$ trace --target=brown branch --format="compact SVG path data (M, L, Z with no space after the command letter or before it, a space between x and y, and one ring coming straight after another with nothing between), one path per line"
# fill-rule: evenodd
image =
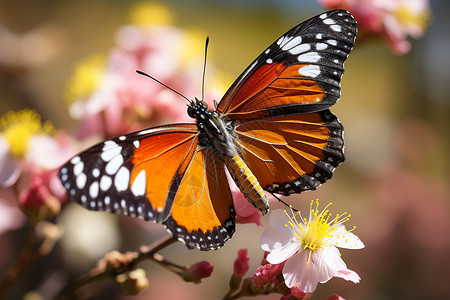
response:
M168 235L150 245L140 247L139 251L121 253L117 251L113 251L107 254L97 262L96 266L86 273L80 276L73 281L69 283L66 287L62 289L55 299L62 299L73 292L80 287L95 281L106 279L112 279L121 274L131 270L139 263L145 260L150 259L160 264L166 268L180 275L184 272L185 267L172 263L166 260L160 255L155 253L177 241L172 236Z

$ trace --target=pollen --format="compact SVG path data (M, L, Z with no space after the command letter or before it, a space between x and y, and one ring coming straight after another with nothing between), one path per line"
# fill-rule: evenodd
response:
M290 206L290 215L286 210L285 212L290 220L286 227L290 228L297 242L302 245L304 250L309 250L311 253L319 249L335 245L336 241L340 237L335 235L337 225L344 223L349 220L351 216L346 212L342 214L337 214L334 218L328 209L333 203L329 203L324 209L319 210L319 200L314 201L311 201L309 214L308 218L302 216L300 211L294 211Z
M8 142L10 147L10 154L17 158L23 158L28 153L29 147L29 142L32 137L36 135L47 134L52 134L55 130L54 126L48 121L42 123L40 114L30 109L25 109L20 111L10 111L0 118L0 132Z
M100 54L94 54L89 56L78 64L75 68L72 75L68 81L66 85L66 89L64 97L66 101L69 105L78 100L87 98L99 87L104 77L106 63L106 59L104 55Z

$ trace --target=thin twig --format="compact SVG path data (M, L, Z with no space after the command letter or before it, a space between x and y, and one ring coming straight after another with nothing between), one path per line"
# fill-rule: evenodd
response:
M140 247L139 251L129 252L123 254L116 251L109 253L97 262L96 266L86 273L80 276L63 288L60 292L54 299L62 299L66 296L72 293L77 289L82 286L92 282L104 279L113 278L118 275L131 270L139 263L145 260L150 259L162 265L168 269L180 275L184 272L185 267L172 263L166 260L160 255L155 253L177 241L172 236L168 235L150 245Z

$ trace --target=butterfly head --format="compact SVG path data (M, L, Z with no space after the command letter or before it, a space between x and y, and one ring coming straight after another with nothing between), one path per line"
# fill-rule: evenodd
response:
M187 112L190 117L198 120L199 121L206 118L206 115L210 115L211 113L206 102L202 100L197 100L199 99L195 98L195 101L191 101L188 105L188 107Z

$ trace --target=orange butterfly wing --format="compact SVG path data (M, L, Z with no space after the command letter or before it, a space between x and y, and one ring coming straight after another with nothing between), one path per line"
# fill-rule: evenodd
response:
M232 85L218 105L218 110L226 115L230 119L254 119L269 116L305 113L325 110L337 102L340 96L340 80L344 71L343 64L354 44L357 30L356 22L350 14L343 9L327 12L303 22L286 33L264 51L239 77Z
M198 150L198 133L196 124L176 124L152 128L122 136L100 143L75 156L60 169L59 176L70 197L84 207L91 210L103 210L163 223L172 233L174 237L185 242L189 248L197 247L206 250L222 246L231 236L234 231L234 213L231 197L223 167L210 150ZM210 195L217 195L212 201Z
M348 12L341 10L334 10L314 17L293 28L266 49L243 73L233 84L218 105L218 110L236 124L237 144L241 147L243 158L263 188L269 191L286 195L314 189L331 177L336 166L344 160L343 127L328 108L337 102L340 96L340 80L344 71L344 62L353 47L357 30L356 22Z
M237 142L241 149L246 162L263 188L271 192L288 195L314 189L331 177L335 167L345 159L342 151L344 143L342 134L343 130L342 126L337 119L328 109L321 112L304 114L270 117L259 120L239 120L235 131L237 135Z

